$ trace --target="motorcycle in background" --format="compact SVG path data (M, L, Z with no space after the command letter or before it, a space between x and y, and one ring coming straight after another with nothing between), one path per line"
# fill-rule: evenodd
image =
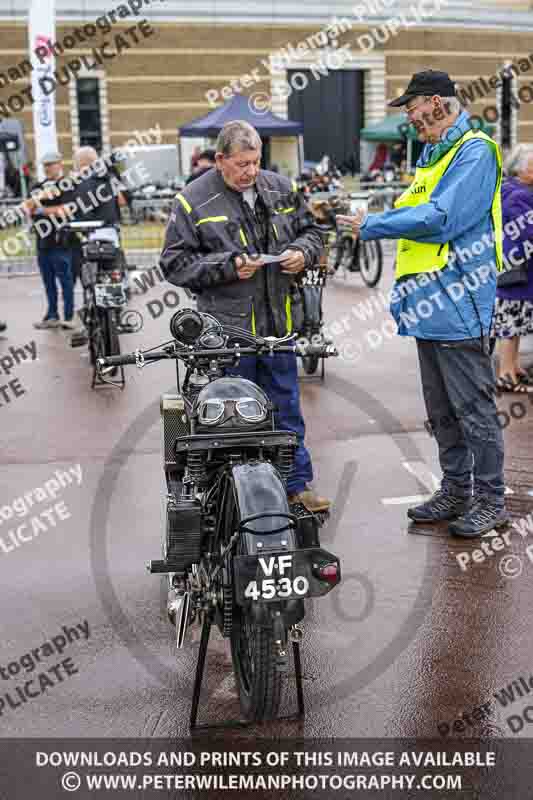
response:
M86 222L72 222L65 226L65 230L81 235L83 240L80 278L84 295L84 302L80 314L85 330L72 334L71 346L75 347L88 344L90 364L93 368L91 389L110 381L101 381L101 375L97 367L97 361L100 357L120 354L119 333L134 333L142 327L142 318L138 312L128 312L127 316L121 313L128 301L129 293L127 266L122 250L118 245L118 231L113 230L115 236L110 240L106 238L97 238L98 234L104 235L103 230L109 232L112 226L105 225L102 221L88 221ZM123 389L126 384L123 369L113 365L106 373L112 377L116 377L120 370L120 378L116 385Z
M292 308L293 323L297 333L298 348L297 353L301 359L304 372L308 376L313 376L317 371L319 363L322 362L320 378L323 382L325 375L325 358L337 354L337 350L333 347L332 342L324 333L323 307L323 294L327 279L327 261L325 255L319 263L297 275L295 285L293 289Z
M327 244L327 261L330 274L336 274L341 267L346 279L348 273L359 273L366 285L372 288L378 285L381 278L383 267L383 250L379 240L365 241L355 238L349 228L337 224L336 219L337 214L351 215L363 206L368 207L372 200L372 196L367 193L352 193L347 196L335 196L330 199L311 202L311 208L324 232Z

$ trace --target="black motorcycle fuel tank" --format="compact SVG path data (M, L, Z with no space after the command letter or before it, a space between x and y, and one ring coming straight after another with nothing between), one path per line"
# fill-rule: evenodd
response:
M225 433L243 430L263 430L272 428L272 420L271 403L263 390L250 380L237 376L224 376L211 381L200 390L194 402L193 409L193 415L197 420L196 432L210 432L216 430ZM225 414L221 421L212 425L202 424L202 420L198 418L199 411L203 403L212 400L241 402L245 397L257 401L258 407L265 408L265 418L261 421L248 421L235 415L230 418Z

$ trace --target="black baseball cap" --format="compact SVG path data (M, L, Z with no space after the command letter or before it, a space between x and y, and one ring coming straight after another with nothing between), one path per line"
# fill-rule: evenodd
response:
M405 93L388 104L389 106L396 107L404 106L411 98L422 95L439 95L442 97L456 97L455 85L446 72L431 70L427 70L413 75Z

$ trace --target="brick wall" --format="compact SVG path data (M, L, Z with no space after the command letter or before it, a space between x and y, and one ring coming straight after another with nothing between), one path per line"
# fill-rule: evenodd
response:
M204 94L211 89L220 89L231 80L258 67L265 79L248 91L270 91L271 77L260 60L290 42L295 45L317 31L311 27L228 25L183 25L167 23L156 26L156 34L112 61L104 62L107 106L106 133L113 146L123 143L133 132L158 123L163 130L164 143L175 143L178 126L211 110ZM412 73L428 67L447 70L460 83L465 84L481 75L488 77L510 59L533 51L533 38L528 34L477 30L409 30L399 34L382 47L373 50L369 59L362 58L356 39L365 29L360 27L343 34L339 44L350 43L353 55L350 67L364 68L373 81L367 82L367 122L380 118L386 110L385 101L403 92ZM0 53L0 73L27 57L27 30L23 24L3 23ZM60 86L57 93L57 124L60 146L67 158L71 156L72 97L66 87ZM533 141L533 104L523 105L518 116L518 136L520 141ZM0 103L29 83L27 79L0 89ZM30 154L33 150L31 108L20 113L26 127ZM497 99L494 91L487 99L471 106L475 114ZM57 25L58 40L68 33L72 26ZM518 85L529 83L533 78L533 69L521 77ZM112 38L113 33L91 40L91 46ZM89 49L68 51L69 59ZM56 67L61 68L68 58L58 57Z

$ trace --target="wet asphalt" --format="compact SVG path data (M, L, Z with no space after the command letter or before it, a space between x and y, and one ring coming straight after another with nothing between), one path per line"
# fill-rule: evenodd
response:
M533 530L511 531L503 548L472 556L481 543L452 540L444 525L409 528L406 510L418 496L430 494L439 475L436 446L422 425L425 419L414 342L390 335L387 311L377 304L366 322L360 304L379 294L365 287L358 275L331 278L325 296L325 315L344 357L327 361L325 381L303 379L301 386L308 445L313 457L316 488L335 502L334 513L322 533L322 544L342 559L343 583L325 598L308 603L302 648L306 710L305 722L279 721L262 726L260 735L353 737L528 736L530 725L521 715L528 704L528 680L533 664L532 619ZM145 570L146 561L160 556L164 510L159 395L173 388L173 367L161 363L139 372L128 367L126 391L106 387L92 392L85 350L70 349L66 331L35 331L31 324L43 314L43 292L38 277L1 279L1 314L10 326L0 341L0 383L10 385L1 396L0 573L3 636L0 645L0 735L44 737L158 737L187 735L198 636L178 653L165 612L163 583ZM508 507L517 521L533 510L533 407L528 398L506 396L498 400L505 429ZM232 671L222 640L212 637L200 711L202 721L223 721L239 714ZM131 305L144 314L144 329L121 339L123 352L156 345L169 338L170 308L154 320L146 304L162 297L168 286L156 286L147 296L135 295ZM23 703L15 689L40 671L65 661L42 694ZM27 358L5 374L3 357L26 345ZM505 708L498 696L514 680L522 689ZM284 693L283 712L289 714L295 704L294 684L289 681ZM381 290L385 293L392 281L392 258L389 250ZM524 341L524 363L533 363L533 342ZM26 541L13 542L8 533L22 525ZM456 556L471 557L463 571ZM52 653L41 648L53 640ZM36 648L41 662L28 655ZM257 736L253 728L239 736ZM180 308L189 304L181 293Z

